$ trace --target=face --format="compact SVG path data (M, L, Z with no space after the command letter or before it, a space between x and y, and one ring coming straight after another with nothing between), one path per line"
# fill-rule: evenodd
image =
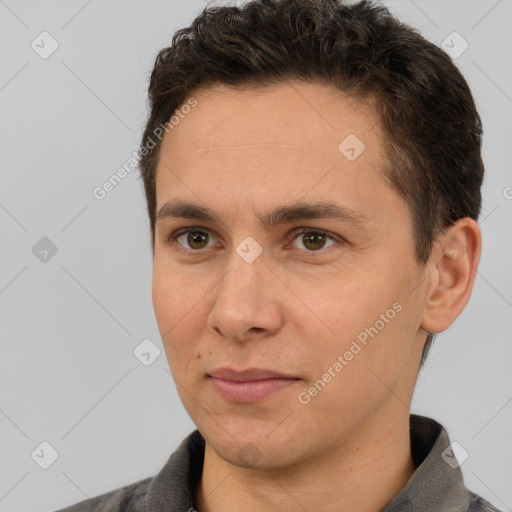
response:
M325 85L293 82L269 88L242 90L218 86L195 91L196 104L163 139L156 175L157 213L153 283L153 304L168 362L184 407L206 440L223 459L238 465L275 468L331 452L346 445L362 428L408 412L407 406L415 383L425 333L420 329L425 290L415 256L411 215L406 203L383 179L384 152L378 118L370 105L343 96ZM210 377L214 370L227 367L234 370L265 369L289 378L242 384ZM177 201L204 209L176 208ZM319 203L330 203L331 209L320 209Z

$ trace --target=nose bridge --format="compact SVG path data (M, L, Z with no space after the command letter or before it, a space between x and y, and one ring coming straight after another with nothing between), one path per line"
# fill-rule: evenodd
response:
M253 328L272 330L278 327L279 322L278 305L271 297L272 292L270 287L264 285L272 273L266 268L267 262L261 250L256 247L254 241L244 239L231 253L227 262L226 271L218 287L213 307L210 313L208 321L209 326L226 337L239 340L243 339L247 331Z
M259 296L261 282L265 279L264 274L268 272L262 249L257 255L254 243L248 240L243 240L233 251L228 260L226 273L221 281L217 297L217 303L221 300L229 302L234 301L241 304L248 304L250 300L257 300Z

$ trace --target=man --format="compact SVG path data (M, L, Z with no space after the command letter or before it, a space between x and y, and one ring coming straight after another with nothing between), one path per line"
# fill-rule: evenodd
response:
M476 221L480 212L483 165L480 155L482 127L469 87L448 56L379 6L361 2L347 7L334 0L257 0L242 7L206 8L189 28L178 31L171 47L159 52L148 88L151 110L140 150L140 166L148 205L154 257L153 304L168 362L184 407L198 428L186 438L157 475L69 507L65 511L187 511L212 512L261 511L497 511L490 503L466 489L446 431L434 420L409 413L417 375L434 335L451 326L470 298L481 251L481 234Z

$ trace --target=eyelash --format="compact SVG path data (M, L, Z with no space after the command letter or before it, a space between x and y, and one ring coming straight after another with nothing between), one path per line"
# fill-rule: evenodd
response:
M208 229L191 226L193 227L181 228L174 231L165 239L167 245L172 245L176 239L185 234L192 232L196 232L205 233L211 236L211 233ZM302 234L307 233L321 234L326 236L326 238L335 241L339 241L338 245L345 241L339 237L332 235L325 231L314 228L298 228L292 231L294 236L291 238L290 242L292 242ZM199 255L204 253L206 249L197 249L199 250L187 249L180 245L180 251L193 255ZM316 251L308 250L300 251L314 255L318 253L325 253L326 250L334 246L335 245L329 247L320 249Z

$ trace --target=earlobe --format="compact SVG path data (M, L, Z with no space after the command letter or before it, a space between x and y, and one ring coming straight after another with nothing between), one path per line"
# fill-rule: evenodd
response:
M440 239L435 242L431 257L432 261L430 267L434 266L434 272L436 279L425 297L421 327L430 332L437 333L444 331L451 325L463 310L470 298L481 254L481 232L477 223L472 218L464 218L458 220L444 232Z

